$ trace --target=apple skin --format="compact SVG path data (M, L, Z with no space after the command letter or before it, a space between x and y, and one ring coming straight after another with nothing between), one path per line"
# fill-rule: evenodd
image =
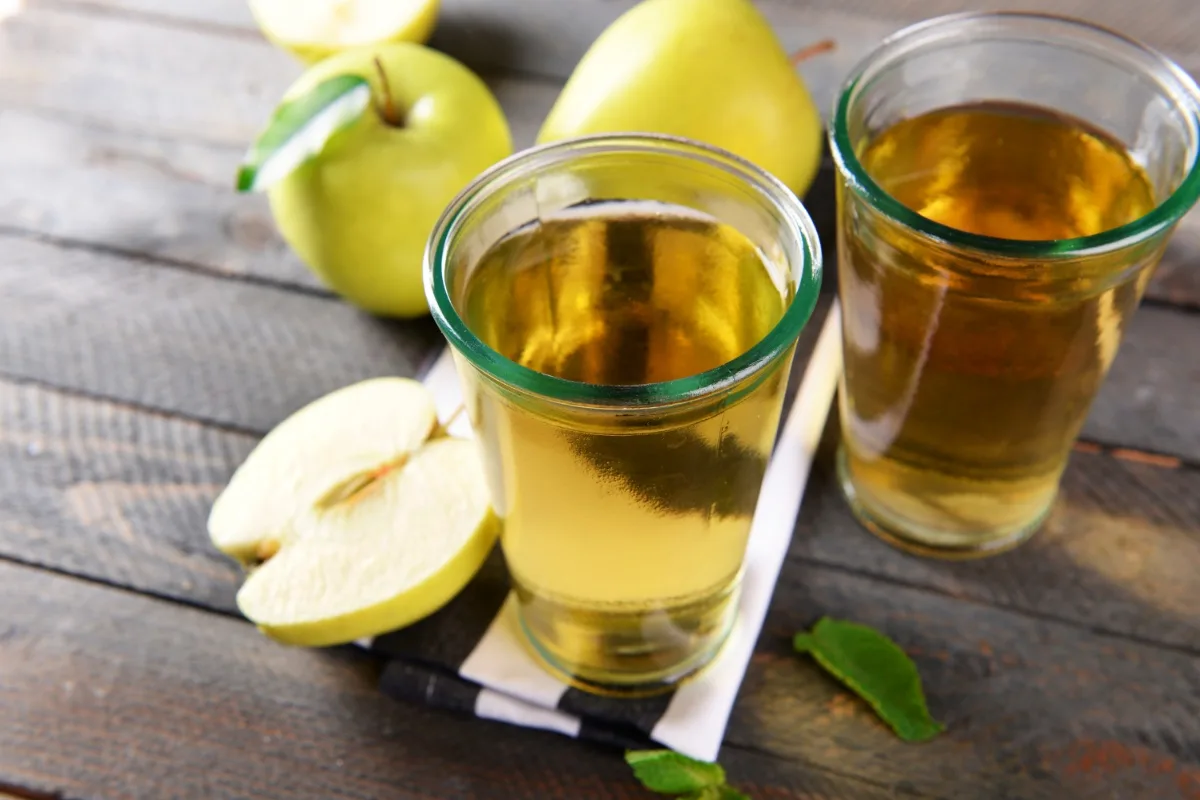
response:
M427 240L441 211L476 175L513 152L509 128L499 104L482 80L455 59L414 43L386 43L344 51L310 68L286 93L285 100L337 74L356 74L368 80L377 106L384 94L374 61L378 57L386 74L394 106L403 117L403 126L390 126L372 105L349 127L333 135L320 153L269 188L270 205L282 237L308 267L333 291L364 310L379 316L416 317L429 313L422 281L422 258Z
M439 0L427 0L417 15L406 25L383 36L376 42L361 42L351 45L330 45L311 42L292 41L276 35L266 23L271 16L263 7L261 0L250 0L251 13L263 34L272 44L289 52L298 59L310 65L351 48L367 44L381 44L385 42L402 42L425 43L431 35L436 25L440 5Z
M538 144L598 132L646 131L685 137L720 147L744 158L776 176L800 197L807 191L817 171L824 142L821 117L810 94L765 18L749 0L643 0L612 23L594 42L574 70L538 134Z

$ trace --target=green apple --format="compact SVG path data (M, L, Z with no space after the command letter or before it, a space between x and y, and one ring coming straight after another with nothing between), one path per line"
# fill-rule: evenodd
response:
M247 457L215 502L207 524L213 544L251 570L237 596L238 608L266 634L291 645L323 646L347 642L395 629L427 616L453 598L475 574L494 545L498 524L490 509L487 485L475 442L446 436L437 422L429 390L413 380L388 378L360 382L314 401L274 428Z
M289 90L271 122L252 148L239 174L240 190L267 190L275 221L285 241L327 286L362 309L382 316L415 317L429 312L421 280L424 246L441 211L478 173L512 153L510 132L499 104L480 78L452 58L417 44L393 43L344 51L310 68Z
M808 189L818 169L823 143L821 118L810 94L769 25L750 0L643 0L612 23L595 41L574 70L539 132L538 143L603 132L644 131L685 137L719 146L771 172L800 196Z
M265 37L273 43L289 51L302 60L313 63L343 50L363 45L397 41L423 43L428 39L436 23L439 7L438 0L249 0L250 9Z

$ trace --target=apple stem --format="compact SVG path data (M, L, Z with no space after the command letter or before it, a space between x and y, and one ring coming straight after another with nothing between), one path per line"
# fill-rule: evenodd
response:
M797 65L813 57L832 51L836 49L836 41L832 39L825 39L800 49L789 56L790 61L793 65Z
M441 426L444 430L449 428L453 423L465 410L465 405L459 404L456 408L445 421L441 423Z
M382 93L382 106L377 106L378 111L385 122L393 127L403 127L404 121L397 115L389 82L382 64L378 56L375 56L374 62L381 85Z

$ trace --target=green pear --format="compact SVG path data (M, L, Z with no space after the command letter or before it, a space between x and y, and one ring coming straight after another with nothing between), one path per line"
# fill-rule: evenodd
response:
M645 0L614 21L591 46L574 71L538 133L539 144L593 133L643 131L686 137L726 149L770 172L801 196L808 189L819 165L823 139L821 118L811 96L768 23L749 0Z

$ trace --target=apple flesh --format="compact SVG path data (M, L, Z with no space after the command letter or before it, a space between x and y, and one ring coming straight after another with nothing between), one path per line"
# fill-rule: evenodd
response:
M501 108L483 81L454 59L415 43L393 43L344 51L310 68L284 95L293 98L335 75L356 74L369 81L375 102L357 120L333 135L318 154L272 185L268 192L273 215L283 238L313 272L335 292L364 310L381 316L414 317L429 312L422 281L422 260L426 242L441 211L477 174L512 153L511 136ZM385 120L383 110L391 106L395 120Z
M486 483L474 442L462 439L440 438L419 449L406 463L374 481L354 496L330 508L306 515L298 521L299 536L249 576L237 596L238 607L266 634L285 643L309 646L336 645L400 628L428 616L454 597L478 571L494 544L498 526L490 510Z
M437 421L432 397L426 387L410 379L378 378L345 387L305 406L272 430L248 456L214 504L207 524L213 544L251 570L238 595L238 607L269 636L292 644L318 646L347 642L404 626L435 611L462 589L482 565L497 536L497 522L491 511L485 475L474 441L446 436Z
M281 422L260 442L240 466L214 504L207 523L211 539L218 549L248 566L264 559L295 535L292 522L298 512L310 508L356 476L368 475L405 459L426 442L437 426L436 409L427 388L415 380L399 378L376 378L345 387L313 401Z

